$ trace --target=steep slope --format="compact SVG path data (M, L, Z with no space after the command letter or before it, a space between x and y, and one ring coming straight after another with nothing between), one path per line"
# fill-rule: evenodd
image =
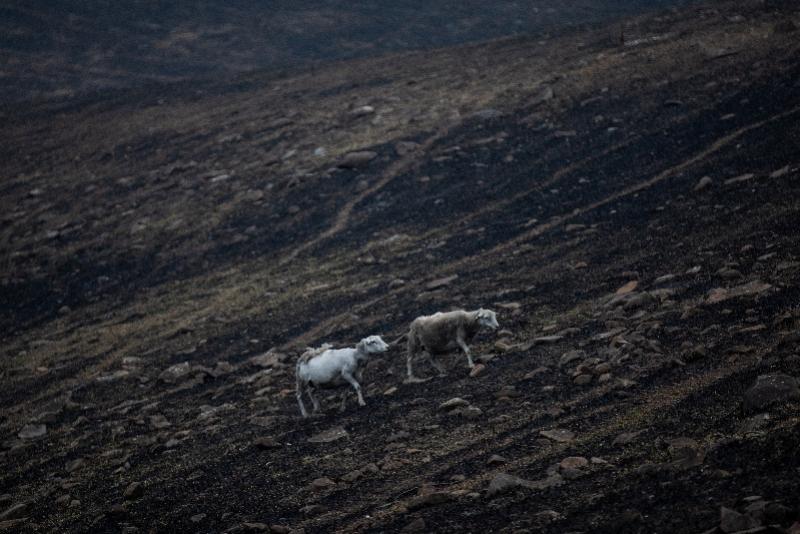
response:
M442 46L524 33L537 35L558 31L569 25L591 24L651 9L684 4L686 0L605 0L600 2L585 0L522 2L502 0L489 4L475 0L425 2L420 0L366 1L306 0L302 3L286 0L239 0L224 2L201 0L188 3L141 0L80 2L73 0L28 0L7 2L0 8L0 68L0 102L15 102L38 98L69 98L110 88L139 87L154 83L224 75L230 76L260 68L297 70L321 61L379 55L388 52Z
M800 374L797 344L800 250L795 234L800 186L800 95L796 14L772 13L759 3L721 2L706 7L628 20L621 44L618 25L543 40L515 39L444 50L354 61L283 79L255 75L240 82L119 94L115 99L19 112L3 125L2 235L2 448L3 526L25 531L230 531L280 527L319 531L699 532L720 524L720 507L753 512L740 520L788 526L798 518L798 399L745 410L741 396L764 373ZM346 345L369 333L395 339L416 315L453 307L494 307L505 333L480 337L474 347L486 368L472 378L459 356L449 361L449 375L423 384L403 385L404 357L400 348L370 362L365 374L366 407L337 412L333 396L323 401L326 413L304 422L298 418L292 382L293 360L304 346L327 341ZM458 396L480 410L447 412L439 404ZM347 153L372 150L374 158L341 168ZM533 483L497 478L503 472Z

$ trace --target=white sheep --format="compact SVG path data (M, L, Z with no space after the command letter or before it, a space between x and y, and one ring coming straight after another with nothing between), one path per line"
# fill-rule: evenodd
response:
M412 369L412 358L421 350L426 353L428 361L436 368L440 375L444 375L444 371L439 365L435 363L432 357L456 349L463 351L467 358L469 367L475 367L467 343L471 341L483 326L495 331L499 326L494 311L481 308L473 311L458 310L444 313L438 312L432 315L418 317L411 323L407 338L407 382L412 383L425 381L414 376Z
M385 352L389 347L380 336L370 336L361 340L354 348L332 349L330 344L325 344L315 349L309 349L300 356L296 368L296 396L302 416L308 417L302 398L303 390L307 393L313 405L315 413L320 409L319 404L313 394L314 389L320 387L324 388L340 386L346 383L352 386L356 392L360 407L365 405L359 382L363 365L369 355ZM342 402L342 410L346 399L343 395Z

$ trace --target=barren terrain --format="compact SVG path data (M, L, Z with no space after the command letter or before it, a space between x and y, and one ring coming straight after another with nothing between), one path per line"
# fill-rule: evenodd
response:
M0 532L300 531L313 532L730 532L764 526L763 532L788 531L800 513L800 402L791 390L744 396L760 374L800 375L800 243L796 237L800 202L800 16L750 1L712 3L543 38L519 38L349 61L281 78L256 73L229 83L180 84L8 111L1 128L0 379ZM419 361L426 384L403 384L405 356L400 345L368 364L363 383L367 406L359 409L353 397L341 415L334 395L323 399L324 413L301 421L294 396L294 361L304 347L328 341L345 347L372 333L394 341L414 317L440 310L494 308L503 332L480 335L472 348L483 366L471 375L462 356L452 355L445 379Z

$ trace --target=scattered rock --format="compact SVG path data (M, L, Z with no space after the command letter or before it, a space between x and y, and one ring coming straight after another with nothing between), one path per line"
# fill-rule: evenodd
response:
M417 510L421 508L443 504L452 500L453 500L453 496L450 492L436 491L416 496L409 501L406 506L409 511Z
M732 288L715 288L710 291L705 302L708 304L713 304L723 302L734 298L757 295L771 289L772 285L757 280Z
M184 361L184 362L170 366L161 373L158 378L160 380L167 383L176 383L191 372L191 366L188 361Z
M699 444L695 440L685 437L682 437L669 440L669 451L673 459L672 466L679 469L687 469L701 465L705 458L705 453Z
M713 185L713 180L708 176L703 176L698 182L695 186L694 189L695 192L701 191Z
M486 369L486 365L482 363L477 363L472 369L469 374L469 376L473 378L478 376Z
M170 427L171 423L167 420L165 416L161 414L157 414L150 417L150 424L153 428L158 429L164 429Z
M585 358L587 354L581 350L572 350L563 354L559 361L559 366L563 367L574 361Z
M454 397L440 404L439 409L446 410L450 410L461 407L466 407L470 405L469 402L459 397Z
M720 512L720 527L723 532L727 533L731 533L749 530L760 526L756 520L750 516L725 507L721 507Z
M638 281L632 280L627 283L619 288L615 291L615 295L625 295L630 293L634 291L638 286Z
M194 515L190 517L190 521L194 523L199 523L203 521L207 516L208 515L204 513L200 513Z
M444 287L448 285L457 279L458 279L458 275L452 275L447 277L442 278L431 281L426 284L426 289L430 291L431 290L435 290Z
M310 443L327 443L335 441L346 437L350 434L342 427L335 427L330 429L323 432L317 434L311 437L306 440Z
M763 409L775 403L784 402L795 399L800 399L800 390L797 379L791 376L784 374L778 373L758 376L755 384L744 393L744 408L746 412L751 412L763 411Z
M506 463L507 461L505 458L499 455L495 454L494 454L487 460L487 465L491 466L500 465Z
M314 480L310 483L309 487L311 491L316 492L321 492L336 486L335 482L329 478L322 477Z
M555 428L557 429L545 430L538 432L542 436L557 442L564 443L572 441L575 437L575 435L572 431L565 429Z
M134 500L140 498L144 493L144 489L143 485L139 482L131 482L128 486L124 492L123 496L125 500Z
M729 185L742 182L748 181L752 179L755 175L751 173L747 173L733 178L728 179L724 181L724 185Z
M581 469L589 466L589 460L584 457L567 457L562 460L559 464L560 469Z
M339 163L337 167L348 169L360 168L365 166L378 156L377 152L369 151L357 151L355 152L351 152L345 155Z
M592 375L588 374L580 374L574 378L573 381L574 384L581 386L590 384L592 380Z
M638 436L644 432L644 430L639 430L641 431L629 432L620 434L613 440L612 445L626 445L634 442Z
M762 413L745 419L739 428L739 433L746 433L759 431L768 425L770 420L770 415L767 413Z
M46 425L42 424L27 424L22 428L18 434L19 439L33 439L44 436L47 432Z
M253 443L254 446L259 449L264 450L279 448L281 447L281 444L274 439L275 438L269 436L265 436L256 439Z
M65 469L68 473L72 473L80 469L85 466L85 460L82 458L78 458L71 461L66 464Z
M518 477L505 473L499 473L494 476L490 482L486 492L486 497L491 499L496 496L520 487L526 487L527 481Z

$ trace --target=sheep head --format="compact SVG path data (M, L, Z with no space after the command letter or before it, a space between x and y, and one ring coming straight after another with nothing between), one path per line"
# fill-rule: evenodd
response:
M389 345L383 341L382 337L375 335L364 338L356 345L359 352L366 355L371 354L375 354L385 352L389 349Z
M499 325L496 318L496 313L491 310L480 308L476 313L476 317L478 324L489 329L494 330L498 329Z

